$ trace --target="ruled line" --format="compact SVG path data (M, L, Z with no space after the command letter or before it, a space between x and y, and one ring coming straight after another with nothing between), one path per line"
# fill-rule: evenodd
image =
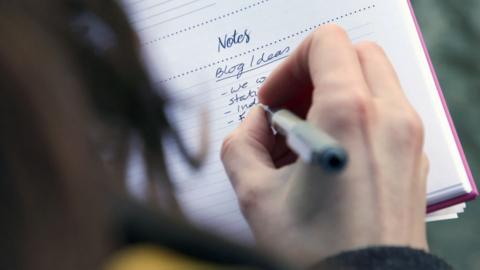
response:
M126 1L129 2L128 5L136 5L140 3L147 1L145 0L140 0L132 2Z
M161 6L170 2L175 1L173 0L166 0L168 1L161 2L144 8L131 13L131 15L136 15L149 10L153 8L155 8Z
M143 21L149 20L153 18L157 17L163 14L177 10L182 8L193 4L200 1L204 1L202 0L194 0L189 2L188 2L162 11L152 15L144 17L135 21L132 22L135 23L135 24ZM163 3L170 2L168 1L167 1Z
M155 24L150 25L146 27L140 29L137 31L144 31L162 24L187 16L200 11L211 7L215 5L216 5L216 3L212 3L212 4L207 5L197 9L191 11L180 15L166 20L160 22Z

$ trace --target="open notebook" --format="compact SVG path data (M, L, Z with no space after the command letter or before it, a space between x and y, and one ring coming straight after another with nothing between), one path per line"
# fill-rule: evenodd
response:
M334 1L316 0L123 0L123 4L141 40L144 56L153 80L167 90L170 97L174 102L169 110L171 121L180 131L183 138L192 149L197 148L200 123L199 112L206 107L210 113L211 150L206 165L199 171L192 170L182 159L173 143L166 138L165 143L169 173L175 182L178 196L188 215L196 224L233 239L248 241L251 237L248 227L239 210L235 196L219 159L220 148L224 137L237 126L257 100L257 91L273 69L287 57L304 38L318 26L329 23L335 23L345 27L353 41L372 40L383 46L398 72L403 87L409 99L420 114L426 127L426 150L432 166L428 181L428 195L429 212L444 210L430 214L429 221L455 217L466 208L462 203L476 196L477 191L431 65L409 2L405 0L340 0ZM134 156L131 163L130 184L133 192L142 197L142 177L141 160Z

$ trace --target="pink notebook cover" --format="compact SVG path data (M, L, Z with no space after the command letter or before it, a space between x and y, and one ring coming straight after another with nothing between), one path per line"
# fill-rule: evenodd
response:
M453 134L466 171L470 182L472 187L472 192L468 194L432 205L428 205L427 211L428 213L461 203L475 199L479 195L478 190L465 155L451 116L448 109L447 104L445 99L437 76L430 57L428 51L426 44L417 19L415 15L411 0L407 0L411 13L413 19L426 57L429 64L432 75L435 81L436 86L444 108L445 114L448 120Z

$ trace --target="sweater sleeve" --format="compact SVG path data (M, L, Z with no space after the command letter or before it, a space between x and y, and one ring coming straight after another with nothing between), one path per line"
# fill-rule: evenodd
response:
M420 250L400 247L373 247L355 251L345 252L335 256L328 258L311 269L314 270L328 270L332 269L339 270L401 270L407 269L412 270L453 270L453 268L440 258Z

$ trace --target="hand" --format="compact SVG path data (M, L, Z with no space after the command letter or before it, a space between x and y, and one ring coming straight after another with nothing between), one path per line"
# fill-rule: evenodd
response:
M306 119L336 138L349 151L350 161L347 169L339 175L329 175L322 172L319 168L305 164L288 151L283 140L272 135L264 113L260 108L254 108L246 121L225 140L222 150L222 159L229 177L237 193L242 210L255 236L259 246L300 266L309 266L328 256L344 251L371 246L406 246L427 250L425 230L426 186L428 163L423 152L423 127L420 119L405 97L393 68L382 49L372 43L352 44L344 31L338 27L330 25L321 28L307 38L293 54L272 74L260 92L261 102L272 107L286 107L300 114L306 115Z

